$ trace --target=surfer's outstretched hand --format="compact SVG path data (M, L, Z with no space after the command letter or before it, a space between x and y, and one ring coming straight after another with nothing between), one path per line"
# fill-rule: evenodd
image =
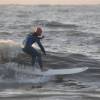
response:
M46 53L43 54L46 56Z

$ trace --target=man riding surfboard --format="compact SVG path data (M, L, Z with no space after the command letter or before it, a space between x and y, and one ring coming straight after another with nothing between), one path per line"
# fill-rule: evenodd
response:
M44 48L40 40L44 38L44 36L42 36L42 29L39 27L37 27L35 32L34 30L33 32L29 33L24 41L24 46L23 51L28 54L32 57L32 65L33 67L36 61L36 59L39 65L41 70L43 71L43 64L42 60L41 53L37 51L33 46L32 48L32 44L36 42L39 46L44 55L46 55L45 49Z

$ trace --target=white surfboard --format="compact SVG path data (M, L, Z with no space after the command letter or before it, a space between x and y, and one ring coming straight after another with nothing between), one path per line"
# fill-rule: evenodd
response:
M87 70L89 68L87 67L80 67L82 68L77 68L63 69L51 69L47 71L38 73L33 73L36 75L41 75L48 76L57 75L61 75L74 74L80 73Z
M41 72L41 70L38 69L30 70L30 69L22 69L20 70L19 68L16 68L16 67L12 67L13 70L15 70L16 72L19 72L23 74L38 75L38 76L42 76L43 75L43 76L52 76L52 75L68 75L68 74L77 74L77 73L80 73L86 71L88 69L88 67L69 68L69 69L49 69L48 71ZM10 67L11 68L11 67Z

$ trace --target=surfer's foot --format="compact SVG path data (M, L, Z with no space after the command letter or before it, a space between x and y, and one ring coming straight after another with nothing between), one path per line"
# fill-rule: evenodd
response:
M35 70L35 67L32 67L32 70Z
M49 70L46 68L42 68L41 71L43 72Z

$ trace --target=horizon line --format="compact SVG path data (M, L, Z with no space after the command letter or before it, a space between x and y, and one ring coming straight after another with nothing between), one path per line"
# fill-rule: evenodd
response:
M1 5L20 5L18 6L22 5L25 6L23 5L29 6L27 5L32 6L93 6L98 5L99 7L100 4L16 4L12 3L8 4L2 4L4 3L0 4Z

